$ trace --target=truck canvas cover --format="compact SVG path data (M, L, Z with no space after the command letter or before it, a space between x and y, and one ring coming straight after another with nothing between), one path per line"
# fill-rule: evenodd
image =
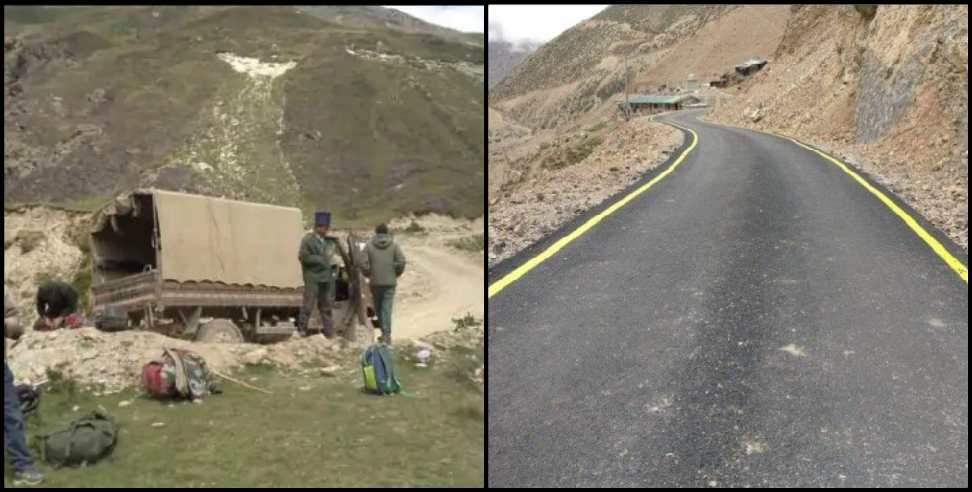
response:
M96 261L103 265L112 263L134 265L140 269L157 268L163 280L182 282L217 282L227 284L288 288L301 287L302 279L297 253L303 232L301 211L296 208L253 203L152 189L138 191L116 201L103 210L92 233L92 245ZM152 229L157 226L158 238L153 240Z

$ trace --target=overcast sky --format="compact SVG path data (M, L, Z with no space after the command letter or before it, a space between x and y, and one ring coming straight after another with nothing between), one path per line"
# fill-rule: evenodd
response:
M485 25L484 12L484 6L385 6L389 8L396 9L423 20L431 23L465 32L472 32L483 33Z
M492 40L502 39L515 43L521 43L526 40L531 40L545 42L552 39L570 27L593 16L602 10L608 5L489 5L488 9L489 17L489 25L488 38Z

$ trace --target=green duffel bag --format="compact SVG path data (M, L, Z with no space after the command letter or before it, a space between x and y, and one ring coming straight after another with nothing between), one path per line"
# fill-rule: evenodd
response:
M42 457L44 461L56 466L84 466L93 464L111 453L117 441L117 426L110 417L100 412L96 411L91 414L73 421L66 429L49 434L42 437Z

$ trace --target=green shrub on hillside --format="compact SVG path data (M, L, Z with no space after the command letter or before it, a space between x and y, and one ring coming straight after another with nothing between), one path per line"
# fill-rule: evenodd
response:
M867 19L872 19L876 15L877 5L854 5L855 10L863 17Z

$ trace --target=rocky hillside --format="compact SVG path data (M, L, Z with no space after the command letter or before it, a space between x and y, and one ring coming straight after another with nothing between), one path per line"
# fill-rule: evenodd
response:
M490 162L489 245L488 262L490 266L510 257L580 214L640 179L646 172L663 163L682 142L682 135L673 127L638 118L626 124L621 122L602 123L578 132L554 136L548 133L537 135L533 140L541 142L532 153L528 153L511 163L508 159L517 150L511 150L509 155L501 148L502 155L495 155L490 147ZM491 110L490 123L503 117ZM506 131L518 131L514 123L506 123ZM524 163L540 163L535 169Z
M511 72L509 76L490 91L491 101L519 121L532 127L551 128L571 121L576 115L591 111L622 91L624 86L623 58L628 57L628 63L633 73L648 69L656 64L673 44L688 37L702 27L735 8L731 6L684 6L662 5L632 6L623 5L609 7L596 16L569 29L539 49Z
M630 93L649 93L684 88L691 75L701 84L733 70L734 66L752 58L771 58L780 43L791 12L787 5L619 5L609 7L597 15L572 27L536 51L490 91L490 101L493 106L530 128L553 129L593 112L611 113L623 95L626 63L630 74Z
M767 68L743 83L735 100L718 108L713 117L716 121L788 133L826 148L868 171L967 249L968 122L968 5L881 6L874 13L849 6L794 6L780 44Z
M343 7L340 15L281 7L100 7L68 8L4 7L4 178L5 204L48 202L89 209L122 190L148 186L203 193L335 211L340 221L365 223L411 212L438 212L459 216L477 216L483 213L484 54L482 44L422 31L420 22L378 28L372 21L374 8Z
M89 214L43 206L23 206L4 209L4 272L5 292L10 294L22 311L23 320L27 323L33 323L37 316L33 308L37 286L45 280L56 279L71 282L82 296L81 303L87 309L90 299L88 291L91 281L87 234L91 224Z
M490 40L488 44L488 72L487 76L488 84L490 88L494 87L510 73L514 67L540 46L540 43L527 43L521 46L502 40Z
M657 63L649 67L640 67L633 76L632 87L642 92L652 91L661 85L682 86L688 77L693 76L699 82L708 82L727 72L734 73L734 66L752 58L771 59L781 41L790 13L790 7L786 5L751 5L738 7L703 26L692 35L681 39L671 47Z
M788 6L617 5L609 7L591 19L580 23L544 45L519 65L490 91L489 126L490 207L504 207L503 200L494 203L494 197L514 192L522 184L541 177L546 171L543 163L558 159L552 142L586 137L592 128L612 128L624 86L624 62L626 57L630 73L632 93L655 91L659 86L684 87L688 74L696 74L703 82L706 75L731 71L733 66L752 57L769 57L779 45L790 11ZM707 100L731 98L729 94L714 90L701 96Z

